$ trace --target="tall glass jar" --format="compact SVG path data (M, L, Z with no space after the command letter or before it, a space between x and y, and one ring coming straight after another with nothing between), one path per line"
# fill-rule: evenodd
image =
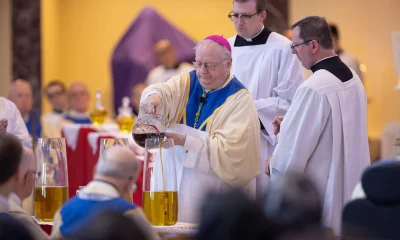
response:
M37 168L39 173L36 178L34 190L34 215L39 221L46 222L52 222L55 213L68 199L68 178L67 161L65 139L63 138L39 138L36 147Z
M174 144L172 139L163 138L156 138L145 139L145 161L143 171L143 207L146 217L153 225L162 226L174 225L177 221L178 215L178 195L175 158L174 151Z

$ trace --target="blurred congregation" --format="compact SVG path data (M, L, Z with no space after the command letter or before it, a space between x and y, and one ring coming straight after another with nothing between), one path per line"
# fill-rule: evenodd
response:
M335 1L289 0L205 0L201 1L151 0L146 1L112 0L0 0L0 239L277 239L400 239L397 223L400 219L400 190L397 186L400 178L400 49L400 0Z

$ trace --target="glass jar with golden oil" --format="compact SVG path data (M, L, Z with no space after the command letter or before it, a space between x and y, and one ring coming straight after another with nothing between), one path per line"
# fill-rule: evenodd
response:
M94 126L98 126L102 125L105 121L107 117L107 112L101 102L101 94L99 89L97 89L96 92L96 103L94 108L90 113L90 118Z
M52 222L55 213L68 199L68 175L66 153L65 138L39 138L36 146L37 170L38 173L35 180L34 193L34 215L37 220L44 222Z
M132 129L134 122L134 118L132 112L132 108L129 107L130 101L128 97L124 97L122 100L122 106L118 109L119 113L116 119L117 124L119 128L122 133L129 133L133 130Z
M147 218L153 225L160 226L166 226L173 225L177 222L178 216L178 194L177 187L176 166L173 148L174 144L172 139L162 138L154 138L146 139L145 144L145 161L143 171L143 209Z

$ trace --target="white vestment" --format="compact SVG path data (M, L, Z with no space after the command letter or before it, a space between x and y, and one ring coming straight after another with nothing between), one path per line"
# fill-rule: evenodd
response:
M25 123L19 111L14 103L7 99L3 97L0 97L0 120L3 119L7 119L8 123L7 127L6 132L14 135L19 138L25 147L31 148L32 146L32 140L29 134Z
M269 36L266 44L249 46L234 47L236 36L229 39L232 50L233 61L231 71L238 79L251 93L256 105L258 116L266 130L261 130L260 141L260 168L263 172L265 168L265 161L272 153L276 144L276 139L272 122L275 117L285 115L286 111L288 110L298 86L303 82L303 69L296 56L291 53L290 42L287 38L273 31ZM256 193L258 197L264 192L268 181L268 176L265 174L261 174L256 180Z
M145 81L146 84L149 85L156 83L161 83L165 82L172 77L180 74L185 72L189 72L195 69L193 65L186 62L183 62L179 64L178 68L174 68L168 69L164 66L160 65L150 71Z
M50 138L61 138L61 126L63 121L66 121L64 120L64 116L62 113L58 113L53 111L42 116L42 130L43 136Z
M363 171L370 163L367 129L367 106L365 90L358 76L352 70L353 78L347 81L343 82L331 73L324 69L320 69L302 84L297 91L290 108L286 114L281 126L279 142L275 149L270 164L271 182L285 172L295 172L304 173L315 185L321 197L323 205L323 220L325 225L333 228L335 235L340 235L341 215L345 203L350 200L353 189L360 180Z

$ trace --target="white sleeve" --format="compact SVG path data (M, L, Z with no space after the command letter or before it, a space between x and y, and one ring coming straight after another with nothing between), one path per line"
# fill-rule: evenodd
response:
M262 99L255 100L258 116L268 135L268 140L273 144L275 144L276 138L272 122L275 117L285 115L290 106L297 89L304 80L303 71L301 64L295 55L291 53L289 45L281 52L279 67L277 75L276 74L277 79L270 79L269 81L277 82L273 89L275 97L271 97Z
M302 173L304 172L307 162L313 153L316 147L330 115L330 108L326 96L321 96L311 89L307 87L301 87L296 94L293 104L285 116L281 125L281 130L279 142L273 153L270 164L271 180L287 171L294 171Z
M24 146L28 148L32 148L32 140L29 134L25 123L20 113L20 112L14 104L9 104L8 107L8 112L9 110L11 116L8 123L9 127L6 131L18 137L22 142Z

